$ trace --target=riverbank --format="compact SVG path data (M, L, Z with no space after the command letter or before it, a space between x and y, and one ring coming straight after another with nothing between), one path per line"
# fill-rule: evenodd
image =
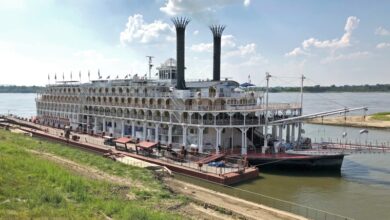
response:
M308 120L305 122L312 124L321 124L328 125L341 126L354 127L361 128L365 128L386 129L384 130L390 129L390 120L385 120L385 117L389 117L390 115L390 114L386 115L381 114L379 113L380 114L375 114L364 117L365 116L347 116L346 119L342 116L330 117L320 118L316 118Z
M62 145L32 138L18 134L13 134L0 129L0 143L1 151L6 153L10 158L6 167L2 165L1 170L7 170L8 175L4 180L7 186L0 185L0 216L16 218L29 217L65 217L82 218L89 214L93 218L120 218L135 215L145 216L146 219L235 219L239 218L250 219L303 219L301 217L255 204L248 205L236 198L223 195L206 189L196 188L190 184L172 179L163 183L149 170L129 166L106 159L100 156ZM99 196L106 196L111 191L107 192L95 185L83 188L85 200L74 202L63 182L72 177L99 184L112 186L119 188L118 193L114 193L108 198L107 203L110 207L102 207L102 200ZM40 202L32 201L23 193L36 191L35 187L45 187L46 185L59 201L54 205L49 201ZM22 187L11 180L12 175L17 177L14 179L23 179L24 177L35 176L46 172L36 168L34 164L48 164L50 171L57 174L45 175L45 178L35 178L32 185L24 183ZM22 198L38 208L32 213L31 209L26 210L21 206L22 204L9 206L9 202L13 202L13 198ZM8 192L11 186L18 188L23 188L24 190L15 194L5 194L1 192ZM139 210L140 213L124 212L127 208L127 203L133 204L135 210ZM80 206L88 209L85 213L81 213ZM30 168L20 171L20 166L27 166ZM113 204L109 199L117 199L117 203ZM109 212L104 210L109 208L114 210ZM93 213L100 209L103 213ZM226 206L226 204L234 204L234 206ZM29 163L30 159L35 162ZM100 201L96 205L95 201ZM38 201L42 200L39 196Z

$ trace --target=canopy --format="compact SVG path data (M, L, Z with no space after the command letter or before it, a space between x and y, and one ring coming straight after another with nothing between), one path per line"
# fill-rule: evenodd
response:
M158 143L154 142L143 141L139 143L138 142L137 147L145 148L144 149L148 148L152 148L156 146L157 144Z
M119 138L115 140L114 141L114 142L122 144L126 144L130 142L131 142L132 139L130 138L124 137L120 137L122 138Z

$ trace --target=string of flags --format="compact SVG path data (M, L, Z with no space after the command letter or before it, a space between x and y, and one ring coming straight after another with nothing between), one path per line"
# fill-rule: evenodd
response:
M99 80L103 79L103 77L100 72L100 69L98 69L97 75ZM131 78L131 74L126 74L124 77L124 79L129 79ZM82 79L82 74L80 70L79 72L79 79L80 83ZM70 81L74 80L73 79L73 73L71 70L70 75ZM90 80L91 74L89 69L88 72L88 79L90 82L91 78ZM55 72L54 77L55 82L57 82L57 72L56 74ZM65 81L65 73L63 72L62 76L62 80ZM109 80L111 77L111 75L108 75L106 78L106 80ZM50 74L48 74L48 80L50 84ZM120 79L119 75L116 75L115 79ZM138 77L138 74L135 74L134 77ZM145 77L146 79L146 75L145 73Z

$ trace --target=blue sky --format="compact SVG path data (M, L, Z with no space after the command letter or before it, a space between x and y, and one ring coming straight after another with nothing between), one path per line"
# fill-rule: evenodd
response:
M65 73L65 79L69 79L72 71L73 79L77 79L81 70L82 81L87 81L87 71L91 71L91 79L96 78L98 68L104 77L109 75L123 77L127 74L135 74L144 75L147 71L147 62L146 55L154 55L154 63L156 67L170 57L175 58L175 32L170 18L177 16L186 16L192 19L186 31L186 80L212 78L212 34L208 28L209 24L223 24L227 26L224 32L222 43L222 78L228 77L241 82L247 81L250 74L253 84L264 85L265 71L274 76L270 85L297 86L300 73L308 77L307 85L329 85L390 83L390 1L334 0L322 1L294 0L200 0L196 1L180 0L23 0L0 0L0 64L1 84L34 85L45 85L49 73L53 83L55 72L60 80Z

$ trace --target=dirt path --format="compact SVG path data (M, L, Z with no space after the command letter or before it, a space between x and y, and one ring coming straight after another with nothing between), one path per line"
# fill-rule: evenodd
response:
M201 187L180 181L172 179L167 179L166 181L168 185L177 192L187 195L192 198L202 203L208 204L219 207L229 212L233 212L232 216L242 219L274 220L279 219L305 219L305 218L286 212L278 210L265 206L244 200L221 193Z

